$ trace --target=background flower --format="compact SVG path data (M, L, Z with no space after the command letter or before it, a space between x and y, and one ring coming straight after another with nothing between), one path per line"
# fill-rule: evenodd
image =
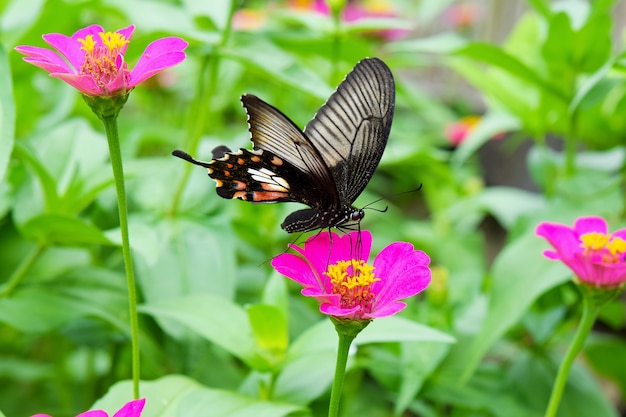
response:
M128 71L128 65L123 59L134 29L134 24L112 33L106 32L100 25L92 25L75 32L71 37L56 33L43 35L43 40L59 52L33 46L18 46L14 49L27 56L24 60L49 72L52 77L60 78L88 96L111 96L124 94L133 89L136 85L159 72L183 61L185 57L184 50L188 44L183 39L175 37L161 38L149 44L132 71Z
M624 260L626 252L626 229L620 229L609 235L607 223L603 218L595 216L577 218L572 228L566 225L546 222L539 224L536 230L537 235L543 237L553 246L555 250L545 250L544 255L549 259L562 261L574 272L577 278L586 283L601 287L616 287L626 282L626 264Z

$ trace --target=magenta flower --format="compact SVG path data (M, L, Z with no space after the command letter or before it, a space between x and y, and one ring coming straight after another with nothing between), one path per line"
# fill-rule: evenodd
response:
M349 233L340 237L335 233L323 232L306 241L303 248L293 245L289 246L302 256L285 253L273 259L272 266L280 273L304 286L301 294L316 298L320 303L320 311L325 314L343 319L358 320L365 320L392 315L405 308L406 304L398 300L416 295L427 287L431 278L431 272L428 267L430 259L424 252L414 249L410 243L395 242L384 248L374 260L373 265L367 263L371 248L372 238L370 231Z
M561 261L569 267L580 281L597 287L614 288L621 286L626 280L626 263L624 262L626 254L626 229L620 229L611 234L607 232L607 223L603 218L595 216L577 218L572 228L566 225L545 222L538 225L536 235L545 238L556 250L545 250L544 255L549 259Z
M120 410L115 413L113 417L139 417L142 411L145 404L145 398L131 401L125 404ZM108 415L105 411L101 410L92 410L85 412L78 415L75 417L108 417ZM31 417L50 417L49 415L43 414L36 414Z
M105 97L125 95L138 84L165 69L182 62L185 58L184 50L188 44L182 38L172 37L159 39L148 45L133 70L129 71L124 56L134 29L134 25L113 32L105 32L100 25L92 25L76 32L71 37L55 33L43 35L43 40L58 51L32 46L18 46L14 49L26 56L24 60L49 72L52 77L60 78L86 95Z

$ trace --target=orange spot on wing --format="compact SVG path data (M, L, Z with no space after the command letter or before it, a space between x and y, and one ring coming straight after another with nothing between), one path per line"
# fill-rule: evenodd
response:
M241 181L233 181L232 184L232 188L238 190L245 190L247 186L247 184Z
M233 198L235 199L239 199L245 201L247 200L246 195L247 193L244 191L238 191L233 194Z
M261 162L261 158L258 156L252 156L251 159L251 161L256 163Z
M238 164L240 165L244 165L245 163L245 162L242 158L238 158L237 161Z
M289 195L287 193L281 192L263 191L265 192L253 192L253 201L258 202L264 202L273 201L277 200L281 198L285 198Z
M276 156L273 156L271 163L274 165L279 166L283 165L283 160L280 158Z

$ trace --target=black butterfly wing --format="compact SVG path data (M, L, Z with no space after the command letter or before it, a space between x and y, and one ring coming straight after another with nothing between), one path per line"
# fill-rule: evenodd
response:
M304 130L304 134L319 153L331 173L339 195L339 206L343 207L350 206L367 185L377 167L385 148L391 127L395 103L395 85L392 73L385 63L377 58L368 58L359 62L307 125Z
M295 178L289 182L293 185L291 192L295 199L317 210L332 210L338 206L340 199L334 179L320 152L293 122L279 110L255 96L250 94L246 94L240 97L248 115L248 123L252 141L256 150L263 150L279 157L295 169L290 174Z

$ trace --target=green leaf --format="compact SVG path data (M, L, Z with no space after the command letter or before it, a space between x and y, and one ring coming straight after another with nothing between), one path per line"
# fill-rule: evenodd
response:
M102 231L82 218L60 214L42 214L30 219L20 227L21 232L27 237L45 244L79 245L90 244L99 244L112 245L113 243L106 237Z
M227 417L279 417L291 415L298 411L304 412L306 410L302 406L261 400L243 396L229 391L212 389L205 388L201 390L191 393L180 401L179 411L178 416L183 417L212 416Z
M546 18L546 19L550 17L551 13L550 7L549 3L545 0L528 0L528 2L542 17Z
M12 0L0 14L0 27L2 44L7 45L15 45L19 40L32 26L36 22L44 8L45 0ZM5 71L3 67L0 74L9 74L9 71ZM0 179L3 177L0 174ZM2 154L0 148L0 155Z
M123 330L127 328L126 322L116 315L125 305L125 297L124 293L115 288L107 288L103 282L97 283L100 278L105 277L108 281L112 277L90 273L80 279L73 279L70 288L63 280L49 283L29 286L14 292L9 298L0 298L0 321L19 329L23 332L41 333L53 330L77 318L89 316L94 317L99 317Z
M243 308L238 305L223 298L205 294L207 295L194 295L182 298L152 303L140 307L140 311L151 315L160 321L171 321L184 326L199 335L220 346L253 368L265 371L273 366L264 357L263 352L259 350L253 337L248 316ZM181 336L174 333L173 336Z
M281 49L263 37L250 37L243 34L236 34L241 38L239 44L235 47L224 50L223 54L244 64L250 69L254 69L266 76L294 89L308 93L313 96L325 100L333 92L329 85L315 73L298 62L294 56Z
M619 358L626 357L626 342L621 338L615 336L605 335L593 335L587 342L584 348L585 361L589 361L595 372L600 374L604 378L608 379L618 386L620 391L622 398L626 398L626 362L622 361L616 361L615 358ZM620 309L623 310L623 306L620 301Z
M373 320L358 336L352 344L359 345L370 343L397 342L425 342L454 343L455 339L450 335L435 329L398 316L392 316ZM312 352L327 350L334 351L336 347L337 339L333 326L328 321L324 320L303 334L295 341L289 351L288 358L294 358Z
M177 375L167 375L156 380L150 381L141 381L140 385L142 398L147 398L141 417L179 416L178 410L181 400L190 395L203 389L202 385L187 376ZM132 398L130 394L133 390L131 381L120 381L111 386L107 393L101 398L94 403L90 409L98 409L106 411L108 416L112 416L125 404Z
M131 217L130 225L131 245L135 255L135 265L144 296L149 304L194 294L214 294L229 299L234 297L236 277L234 237L230 231L229 226L216 217L211 222L171 218L151 218L147 217ZM109 232L109 238L119 240L119 229Z
M401 384L398 390L398 397L395 402L394 409L395 415L402 415L416 397L426 382L445 357L449 350L449 346L440 343L432 342L421 342L417 343L402 343L402 367L400 371L402 375Z
M490 300L488 310L480 331L475 337L464 359L460 359L465 363L463 377L468 378L484 355L497 339L513 325L518 322L525 312L538 297L548 290L572 278L571 273L561 262L549 261L543 257L542 251L546 244L530 230L528 233L509 244L497 257L492 268L493 284L490 293Z
M221 31L223 31L227 25L229 17L231 19L230 12L232 6L232 2L235 0L230 0L208 3L202 0L184 0L185 9L195 17L201 16L205 16L209 17L213 24Z
M264 304L255 304L247 308L248 318L249 318L252 331L256 344L260 349L268 353L268 360L276 364L280 363L283 359L289 343L288 336L287 319L283 312L276 307Z
M483 43L472 43L456 51L455 55L463 56L477 60L501 69L520 79L525 81L537 87L547 94L551 95L560 100L566 99L562 94L544 81L539 74L512 55L500 48L494 45Z
M13 93L8 56L3 45L0 43L0 74L4 74L0 79L0 182L4 179L7 169L10 157L13 149L15 132L15 106L13 97Z
M434 35L430 37L409 39L397 41L389 44L388 49L396 53L413 53L417 52L424 53L431 53L442 54L453 53L457 51L468 44L468 41L455 33L449 32L445 32L443 33Z

